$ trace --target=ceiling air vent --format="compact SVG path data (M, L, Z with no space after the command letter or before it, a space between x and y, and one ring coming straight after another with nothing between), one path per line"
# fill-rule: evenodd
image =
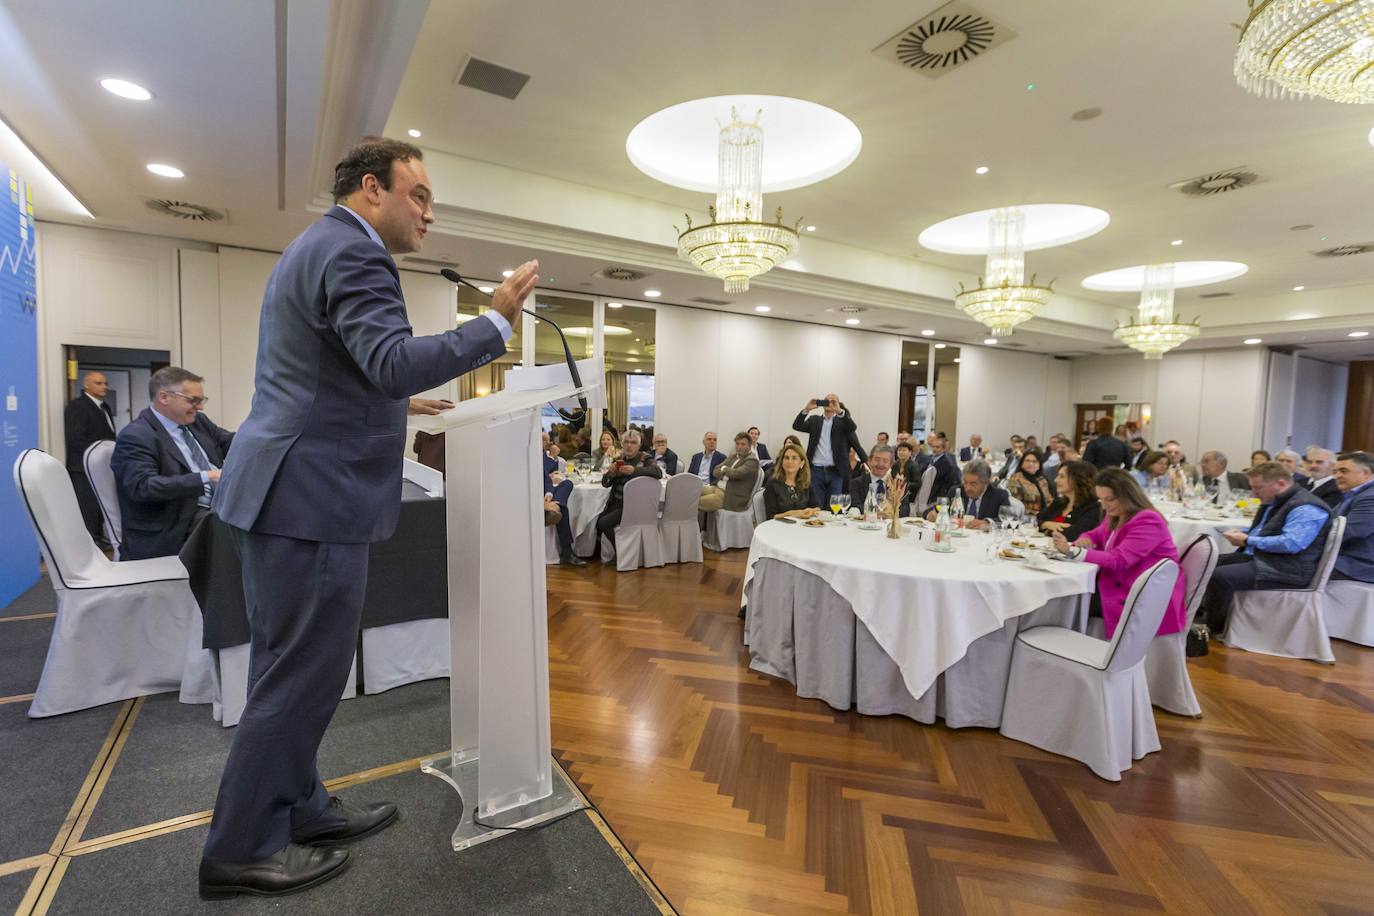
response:
M152 199L145 201L147 208L157 213L179 219L202 222L217 222L226 220L226 212L202 205L188 202L166 199Z
M455 81L457 84L512 100L516 98L529 80L529 75L475 57L469 56L460 69Z
M721 300L704 297L695 297L688 300L688 301L700 304L720 307L733 304L732 301Z
M1169 187L1177 189L1187 196L1194 197L1204 197L1231 192L1247 187L1259 181L1259 176L1244 166L1233 168L1204 175L1174 183Z
M624 267L612 266L607 266L595 272L592 276L606 279L625 282L638 281L646 278L648 274L644 272Z
M1199 296L1200 298L1207 299L1214 299L1234 296L1233 293L1228 291L1219 291L1221 292L1204 293Z
M1015 33L1005 26L993 20L966 3L956 0L942 6L901 31L872 51L877 55L930 78L938 78L1014 37Z
M846 305L837 307L827 308L826 311L831 313L852 314L859 314L868 311L867 307L855 305Z
M1325 258L1343 257L1363 254L1374 252L1374 242L1369 243L1346 244L1315 252L1315 256Z
M876 330L895 331L900 331L904 330L903 326L892 324L879 324L872 327Z

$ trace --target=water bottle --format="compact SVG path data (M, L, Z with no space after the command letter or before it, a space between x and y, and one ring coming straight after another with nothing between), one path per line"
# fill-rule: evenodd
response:
M875 521L877 516L877 507L876 484L871 484L863 506L864 522L871 523Z
M951 538L953 527L951 522L949 509L947 505L940 505L938 509L935 529L933 546L936 551L947 552L952 549Z
M950 514L953 527L957 529L963 527L964 506L960 489L955 487L950 504Z

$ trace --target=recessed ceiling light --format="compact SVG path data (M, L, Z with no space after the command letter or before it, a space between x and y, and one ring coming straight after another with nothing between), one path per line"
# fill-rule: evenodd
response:
M813 225L809 225L805 227L805 231L810 232L815 232L817 227Z
M934 349L944 349L948 346L943 343L934 343Z
M1173 246L1180 246L1184 243L1182 239L1175 239L1177 240L1172 240L1170 244Z
M512 269L504 269L502 273L503 278L508 278L512 276L515 270Z
M766 313L772 310L769 305L765 305L754 306L754 311L761 313Z
M654 289L649 289L644 291L644 295L649 298L657 298L661 296L661 291Z
M634 371L636 373L642 373L643 370L640 368L635 368Z
M957 357L953 359L953 363L957 363L956 364L961 362L961 358Z
M1362 338L1368 336L1370 332L1361 330L1362 331L1355 331L1349 332L1347 336L1351 338Z
M617 302L608 302L606 307L611 308L618 309L623 307L623 303Z
M985 338L983 342L986 345L996 345L998 342L997 338L993 338Z
M171 178L184 178L184 172L176 167L170 165L158 163L151 163L147 165L147 170L159 176Z
M989 168L986 166L980 166L975 169L975 173L979 175L983 175L989 173Z
M478 290L483 293L490 294L494 292L494 288L490 286L486 285L478 286Z
M410 137L415 138L420 138L422 135L421 131L411 128L407 132Z
M1243 341L1244 344L1249 345L1255 345L1263 342L1261 338L1248 338Z
M910 360L908 365L914 366L918 365L920 361L916 360Z
M932 329L925 329L920 332L922 336L929 337L935 335L936 331Z
M846 324L851 326L860 324L860 319L854 318L850 318L845 320Z
M126 80L114 78L107 78L100 81L100 85L109 92L123 98L138 101L146 101L152 98L151 92L139 85Z
M1027 83L1025 87L1027 91L1033 91L1035 87L1035 83Z
M1298 292L1302 291L1306 288L1302 284L1297 286L1293 287L1293 291Z

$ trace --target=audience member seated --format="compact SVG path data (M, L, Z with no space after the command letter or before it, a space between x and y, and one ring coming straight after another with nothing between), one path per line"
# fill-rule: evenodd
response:
M679 458L669 447L666 435L657 432L653 437L653 459L668 477L679 473Z
M880 503L878 512L881 517L887 517L887 494L892 489L893 471L895 457L893 448L887 445L876 445L870 453L867 468L851 478L850 489L850 506L864 509L870 490L874 493L876 502ZM899 508L899 515L906 515L909 507L911 490L909 486L904 491Z
M799 442L793 443L784 443L771 475L764 486L764 499L767 518L811 518L820 510L811 491L809 467Z
M1057 470L1065 461L1065 455L1070 447L1069 440L1057 434L1051 436L1048 441L1049 450L1045 453L1042 465L1042 471L1050 482L1053 491L1057 477Z
M876 437L875 443L869 451L871 456L872 449L881 446L885 446L889 445L889 434L886 432L879 432Z
M823 504L831 492L847 492L851 469L845 458L848 448L854 447L861 464L865 457L857 442L854 422L843 409L837 394L829 393L823 404L812 398L797 415L792 426L794 430L808 434L807 456L812 472L812 485L818 504ZM821 414L812 414L820 406Z
M549 432L545 432L540 435L543 453L546 460L545 464L547 469L548 460L552 459L555 465L555 469L559 474L566 475L566 458L562 457L562 450L559 445L554 442Z
M709 486L714 480L713 472L726 458L725 454L717 449L717 434L713 432L706 432L703 437L703 451L694 454L689 462L687 473L691 474L700 478L704 486Z
M64 422L66 465L86 528L97 545L104 549L110 548L103 529L103 519L98 499L84 468L84 453L95 442L116 439L116 429L113 411L105 399L108 391L108 381L105 375L97 370L84 373L82 393L64 407Z
M1171 489L1173 484L1168 455L1161 451L1148 451L1143 459L1138 463L1138 467L1130 472L1132 476L1147 492Z
M918 508L923 513L933 506L938 498L952 498L954 491L960 487L961 479L960 470L952 454L946 451L947 440L938 433L927 437L926 444L930 450L930 464L936 471L927 506ZM915 483L919 490L919 478Z
M730 457L717 464L711 475L717 480L726 482L724 488L717 486L709 486L704 489L700 499L700 511L709 512L724 509L728 511L742 511L749 508L759 474L759 463L752 450L752 444L747 433L741 432L734 438L735 452Z
M573 490L573 482L564 478L564 470L558 466L558 459L546 453L543 458L543 478L545 525L555 525L561 565L576 567L585 566L586 562L574 555L568 500Z
M1024 447L1026 451L1031 451L1042 452L1039 448L1037 437L1032 434L1025 437Z
M1249 467L1253 467L1261 463L1273 460L1272 456L1266 450L1260 449L1252 452ZM1248 475L1248 467L1247 472Z
M615 432L611 429L603 429L599 439L599 447L590 453L593 460L592 471L596 473L605 473L620 459L622 452Z
M1102 510L1096 496L1095 482L1098 471L1093 465L1081 460L1073 460L1062 463L1056 473L1056 490L1058 495L1050 505L1040 511L1036 519L1040 529L1051 534L1062 533L1068 542L1075 541L1100 525L1102 518Z
M1202 609L1209 627L1214 634L1223 632L1229 614L1231 599L1235 592L1249 590L1297 589L1306 587L1314 576L1330 525L1331 513L1325 503L1300 486L1295 486L1290 472L1277 461L1256 465L1248 474L1249 489L1262 503L1248 532L1234 529L1223 532L1223 537L1237 548L1237 552L1220 557L1202 603Z
M1346 527L1331 578L1355 580L1374 584L1374 485L1374 455L1363 451L1340 453L1333 472L1343 495L1335 513L1346 518Z
M901 474L913 487L919 487L921 469L915 458L914 449L910 442L906 442L896 445L894 452L894 473ZM907 490L910 496L911 490Z
M1179 443L1175 440L1168 440L1163 445L1163 451L1169 456L1171 478L1176 486L1193 485L1199 478L1199 474L1196 468L1187 462L1186 457Z
M1225 454L1217 450L1208 450L1202 454L1200 461L1201 481L1207 489L1216 488L1216 498L1218 502L1225 502L1232 492L1249 489L1246 475L1228 471L1228 460Z
M790 444L792 444L804 449L800 439L796 435L788 434L784 439L783 446L785 447Z
M964 527L979 530L988 530L998 521L1000 509L1010 506L1010 497L1005 490L992 486L992 475L990 467L984 459L974 459L965 464L962 474L964 512ZM933 508L927 515L928 520L935 520L939 512Z
M1129 446L1113 434L1113 424L1110 417L1100 417L1095 426L1097 435L1087 446L1083 454L1083 460L1087 461L1100 469L1124 467L1129 458Z
M178 367L167 366L152 374L149 383L150 406L120 432L110 462L118 487L123 532L122 561L178 554L197 521L210 510L212 493L234 434L217 426L201 412L206 401L202 377Z
M910 432L904 431L899 431L896 436L896 440L893 444L894 448L903 444L909 444L914 453L918 450L917 443Z
M1151 505L1145 493L1126 471L1120 468L1100 469L1095 479L1096 495L1104 516L1100 525L1070 543L1063 532L1053 533L1054 545L1060 550L1099 567L1089 615L1102 617L1106 639L1112 638L1129 593L1137 578L1163 558L1179 563L1179 555L1165 520ZM1156 635L1179 633L1187 627L1184 577L1179 575Z
M1146 442L1141 436L1134 436L1128 441L1129 455L1126 465L1127 469L1140 469L1146 457L1150 451Z
M1274 460L1288 470L1295 484L1301 484L1308 479L1302 469L1302 456L1293 449L1283 449L1275 454Z
M607 502L597 519L596 525L598 533L614 541L614 531L618 527L623 513L624 487L629 480L639 477L663 478L663 472L650 455L640 451L640 437L638 432L627 430L621 442L622 450L620 455L603 475L602 486L611 489Z
M773 460L771 457L765 444L760 442L760 429L756 426L752 426L747 430L751 444L751 448L758 459L761 466L766 467L772 464Z
M1010 438L1010 445L1004 452L1005 462L999 472L994 475L994 482L999 484L1010 477L1018 469L1025 450L1025 441L1023 437L1013 434Z
M985 457L986 451L982 446L982 438L980 434L975 433L970 437L969 444L961 449L959 455L959 461L964 462Z
M1329 507L1334 509L1341 503L1343 495L1334 477L1335 456L1329 449L1313 446L1307 449L1304 461L1304 470L1308 478L1301 482L1302 486L1325 503Z
M1023 503L1027 515L1036 515L1053 501L1054 496L1049 483L1041 469L1041 454L1037 451L1028 449L1023 456L1016 472L1008 479L1006 489L1011 496Z

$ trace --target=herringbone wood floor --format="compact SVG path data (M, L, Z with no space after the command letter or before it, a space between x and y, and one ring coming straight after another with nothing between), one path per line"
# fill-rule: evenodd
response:
M618 574L612 569L548 570L553 732L556 753L672 902L684 913L1324 913L1374 912L1374 650L1337 642L1335 667L1218 649L1189 665L1205 716L1196 720L1155 713L1164 750L1137 763L1119 785L1101 781L1080 765L981 730L922 726L900 717L869 718L796 697L790 685L748 671L736 614L746 552L734 551L693 564Z

